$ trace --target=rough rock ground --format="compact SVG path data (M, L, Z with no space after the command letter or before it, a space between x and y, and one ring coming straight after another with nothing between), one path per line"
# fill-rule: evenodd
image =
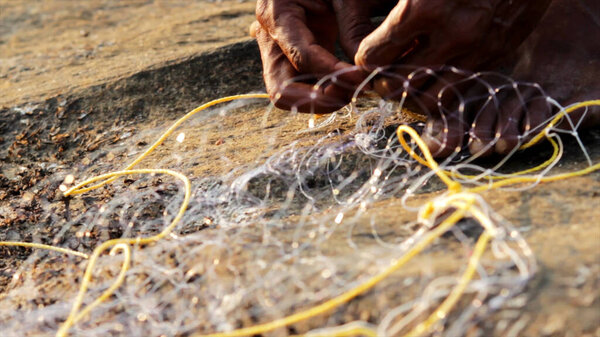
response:
M0 225L0 240L45 240L58 230L40 216L41 199L51 203L59 215L66 211L57 191L58 182L46 179L59 171L98 173L100 163L117 168L129 159L128 152L118 148L126 138L170 123L185 112L207 100L225 95L262 90L261 69L256 45L247 36L247 28L253 19L253 2L99 1L78 2L72 1L1 1L0 6ZM540 265L540 271L527 288L528 304L517 310L502 310L485 320L473 335L505 335L508 330L501 325L514 320L514 316L525 317L526 325L519 335L536 336L600 336L600 226L600 172L583 177L542 185L524 192L488 192L483 195L496 211L522 230ZM232 168L264 158L281 145L297 139L296 130L305 126L309 117L274 110L266 125L254 122L263 118L264 112L257 108L226 116L221 127L197 131L198 145L219 150L191 169L193 175L226 173ZM336 320L373 319L385 297L403 296L393 292L393 284L384 284L381 291L355 301L336 314ZM0 249L0 300L20 264L32 250L4 248ZM463 261L432 253L419 258L399 276L416 276L420 264L452 268ZM369 215L393 232L394 228L388 213L398 209L391 199L375 206ZM572 152L558 172L580 168L586 165L572 143L568 149ZM592 131L582 137L590 145L591 157L600 160L600 132ZM515 167L527 167L537 159L529 157L514 162ZM263 143L270 131L277 137L275 145ZM315 322L298 326L297 331L320 326ZM72 207L75 212L86 204L74 200ZM228 163L218 162L223 152L232 160ZM157 161L168 153L159 151L154 156ZM145 138L149 143L156 135L146 134ZM243 133L235 129L241 125L246 126ZM345 125L333 125L342 131ZM246 151L238 151L241 143Z

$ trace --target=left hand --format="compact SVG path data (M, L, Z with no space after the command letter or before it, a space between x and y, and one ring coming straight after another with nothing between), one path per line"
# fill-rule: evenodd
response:
M365 78L363 71L352 65L337 58L333 52L338 35L343 50L352 60L361 40L374 29L370 21L371 14L378 12L383 7L390 7L391 0L366 1L362 0L258 0L256 9L257 21L251 26L251 33L258 40L263 66L263 75L267 91L276 106L287 110L296 109L302 112L325 113L335 111L349 103L357 87ZM317 88L313 85L317 81L334 72L339 73ZM300 76L310 76L313 81L294 81Z

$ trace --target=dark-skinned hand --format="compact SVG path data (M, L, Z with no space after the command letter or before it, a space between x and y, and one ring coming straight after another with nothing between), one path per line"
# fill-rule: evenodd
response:
M487 69L497 61L515 49L532 32L551 0L510 1L498 0L400 0L379 27L362 40L355 56L355 64L370 68L398 64L427 67L432 67L444 65L472 71ZM398 83L382 77L374 87L384 97L394 98ZM451 82L453 77L458 79L459 75L449 75L449 79L443 79L437 83L428 83L431 91L438 91L443 82Z
M498 113L485 112L471 117L480 108L462 110L457 114L458 102L462 102L460 97L468 93L473 97L482 93L473 92L472 81L465 81L465 73L449 71L447 65L470 71L492 70L500 60L515 50L532 31L543 15L551 0L510 1L498 0L403 0L398 2L380 26L362 40L355 56L355 63L371 71L380 65L386 70L373 82L373 87L383 98L398 99L408 97L408 103L428 116L428 126L422 135L435 156L444 157L460 149L467 133L470 148L473 153L494 151L493 145L484 147L480 144L489 144L495 136L500 141L494 150L500 153L508 153L518 142L518 122L523 114L521 108L502 108L505 121L497 123L496 134L483 133L474 123L479 119L495 119ZM496 96L496 111L503 101L516 101L517 91L505 89ZM435 72L415 71L415 66L439 70L441 65L446 65L445 70ZM476 90L490 89L479 85Z
M276 106L287 110L296 109L301 112L326 113L334 111L349 103L357 87L366 77L365 73L351 64L340 60L334 54L335 43L339 40L340 45L349 59L353 59L357 49L363 38L375 28L370 21L371 16L388 12L395 5L397 1L381 0L374 1L352 0L258 0L256 10L257 21L251 26L251 34L256 37L260 49L266 88ZM316 88L314 84L324 76L338 71L339 75ZM304 81L296 80L304 75Z

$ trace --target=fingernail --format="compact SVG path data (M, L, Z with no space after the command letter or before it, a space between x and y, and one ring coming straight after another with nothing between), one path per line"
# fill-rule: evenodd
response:
M259 21L255 21L250 25L249 30L249 34L252 38L256 38L257 32L260 27L260 24L257 22Z
M433 120L427 124L427 132L432 136L438 136L443 130L444 129L443 126L444 123L438 120Z
M480 139L473 139L469 145L469 149L472 155L473 154L477 154L484 151L486 146Z
M509 145L507 141L503 139L499 139L496 144L495 147L496 152L501 153L506 153L506 152L508 149L508 145Z

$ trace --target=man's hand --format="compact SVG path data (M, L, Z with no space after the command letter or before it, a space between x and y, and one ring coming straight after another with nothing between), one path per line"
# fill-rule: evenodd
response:
M551 0L510 1L506 0L400 0L381 25L362 41L355 56L355 64L373 69L377 66L386 66L394 64L429 67L444 65L454 66L460 69L475 71L489 67L504 56L515 50L534 28L546 9ZM411 81L411 87L422 93L426 113L437 113L437 94L447 85L461 79L460 75L447 72L437 76L425 76ZM385 98L399 98L403 91L402 85L411 70L395 70L393 76L382 77L374 83L375 90Z
M302 112L325 113L337 110L349 102L357 87L365 79L365 74L354 66L335 57L333 53L335 44L339 36L340 45L349 58L353 59L361 40L374 29L369 17L394 6L396 1L382 0L371 1L357 0L258 0L256 9L257 21L251 26L251 34L257 38L261 54L266 88L276 106L286 110L296 109ZM336 72L338 74L317 86L313 84L325 76ZM303 82L298 81L298 77L305 77Z

